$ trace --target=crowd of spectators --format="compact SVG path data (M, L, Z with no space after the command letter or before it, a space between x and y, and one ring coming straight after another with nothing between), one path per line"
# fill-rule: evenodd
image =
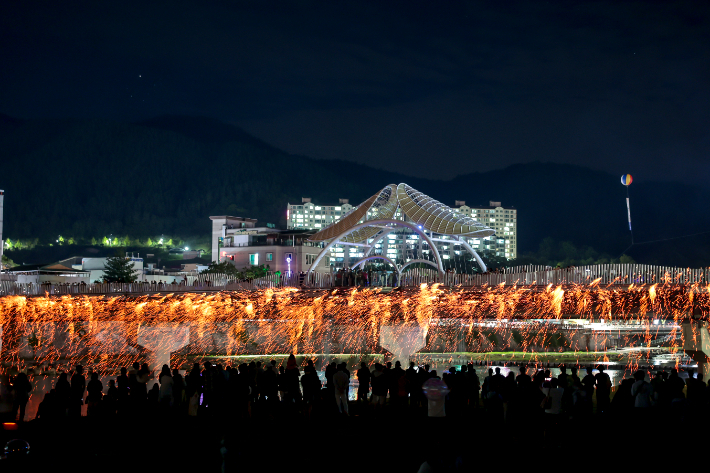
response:
M344 362L331 361L324 369L324 381L320 378L313 360L308 360L302 369L292 354L281 367L273 360L263 364L259 361L232 366L212 363L195 364L185 375L165 365L157 374L137 362L104 385L97 372L90 372L86 377L82 366L78 366L70 373L62 372L39 406L36 417L43 420L81 416L84 403L88 417L158 413L177 416L230 416L243 418L280 415L313 416L348 416L354 411L359 415L378 415L389 413L435 417L456 417L480 415L507 422L526 422L538 417L551 424L613 412L622 413L637 409L673 409L680 412L705 406L710 400L710 392L700 375L682 379L676 370L656 372L649 382L645 371L640 370L614 387L602 365L594 375L591 367L582 375L576 367L561 366L556 378L548 370L534 370L524 365L504 376L500 367L484 368L479 378L478 365L470 363L438 373L427 365L417 367L413 362L405 369L397 362L368 366L365 362L351 371ZM0 376L0 411L5 421L15 419L23 420L32 385L26 374L21 373L14 377Z

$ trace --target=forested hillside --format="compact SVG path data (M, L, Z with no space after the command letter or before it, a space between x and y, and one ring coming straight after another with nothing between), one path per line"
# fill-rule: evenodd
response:
M112 234L144 239L166 234L183 237L208 236L210 229L209 215L226 214L258 218L260 222L285 225L286 203L299 202L303 195L324 203L347 197L355 205L387 184L405 182L451 206L457 198L471 205L486 204L492 199L519 209L519 249L523 252L536 251L545 237L593 248L618 257L631 242L626 220L625 191L617 176L576 166L539 163L517 165L498 171L462 176L447 182L406 177L410 167L402 161L402 176L355 164L290 155L272 147L234 127L208 119L185 117L162 117L136 124L93 120L17 120L3 115L0 119L0 187L5 190L5 237L13 239L39 239L39 243L55 241L58 235L87 243ZM655 183L636 180L630 189L636 241L663 239L710 230L707 192L682 183ZM628 251L638 261L700 265L710 264L709 233L691 238L636 246ZM443 163L445 157L433 156L433 163ZM472 159L486 159L472 152Z

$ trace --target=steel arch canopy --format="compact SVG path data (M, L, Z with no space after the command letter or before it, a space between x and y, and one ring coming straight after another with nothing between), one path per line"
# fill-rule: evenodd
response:
M432 232L448 235L463 235L475 237L487 237L495 234L494 230L471 218L418 191L407 184L402 183L397 186L397 197L399 205L408 218Z
M317 256L315 260L311 265L307 273L310 274L330 248L336 244L342 242L351 233L366 227L380 225L394 225L406 227L413 231L422 237L430 247L435 257L439 275L443 277L444 272L441 258L436 247L431 239L416 225L403 221L391 219L380 219L376 220L372 220L360 223L349 229L331 240L321 251ZM373 227L380 231L382 227Z
M495 230L460 212L447 206L404 183L387 185L379 192L362 203L335 223L311 236L308 240L321 242L328 241L327 245L319 254L308 272L313 269L332 246L338 243L346 244L361 243L373 239L365 255L369 257L376 242L393 230L386 225L394 225L406 227L419 234L430 247L434 254L438 271L443 275L443 264L437 248L423 230L450 236L459 241L474 257L485 273L486 267L479 255L460 236L483 238L495 235Z

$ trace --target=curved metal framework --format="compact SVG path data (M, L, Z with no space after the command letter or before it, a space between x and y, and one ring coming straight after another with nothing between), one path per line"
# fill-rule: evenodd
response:
M481 258L475 250L466 242L459 236L454 236L455 240L463 246L475 259L479 265L483 272L487 272L487 268L485 264Z
M474 219L437 201L406 184L389 184L379 192L362 203L337 222L313 235L311 241L330 241L321 251L309 268L308 274L316 267L324 255L336 244L358 244L368 248L363 257L353 267L359 266L368 260L377 258L386 260L394 266L398 274L406 267L415 262L423 262L436 267L440 275L444 274L442 261L437 248L425 231L454 237L453 243L462 245L475 259L483 271L487 270L486 265L477 253L461 236L483 238L495 235L495 231ZM400 226L408 228L418 234L429 246L435 257L435 263L428 260L419 259L410 261L400 268L389 257L382 255L369 255L376 244L396 228L392 226ZM416 223L394 219L398 208L406 215L406 219ZM368 246L368 239L374 239Z
M344 238L353 232L369 226L378 225L394 225L406 227L420 235L429 245L434 254L437 264L439 275L443 277L444 272L441 258L436 247L431 239L416 225L403 221L391 219L380 219L368 221L358 224L339 235L328 243L319 253L309 269L307 275L315 268L323 257L330 249L334 245L342 242Z

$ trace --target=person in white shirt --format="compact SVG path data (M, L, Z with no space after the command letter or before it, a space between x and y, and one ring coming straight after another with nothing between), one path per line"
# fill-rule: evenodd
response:
M333 380L336 403L338 407L339 412L348 415L348 399L349 377L345 370L347 365L343 362L338 367L338 371L333 376Z
M631 395L635 398L634 405L637 408L649 408L653 406L653 386L644 380L646 374L644 370L639 370L634 373L634 379L636 380L631 389Z
M160 404L168 406L172 406L173 400L173 386L174 382L168 365L163 365L159 378L160 387L160 391L159 398Z
M543 393L546 397L544 403L550 407L545 408L545 413L548 414L558 415L562 413L562 400L564 392L563 388L559 387L557 378L552 378L550 381L550 387L541 389Z

